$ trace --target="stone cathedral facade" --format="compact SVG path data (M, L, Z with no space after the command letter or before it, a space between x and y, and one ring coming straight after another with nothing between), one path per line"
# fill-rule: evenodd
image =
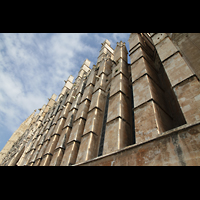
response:
M117 43L115 49L112 48L109 41L105 40L102 44L96 65L90 66L90 62L87 58L81 67L76 80L72 75L68 78L57 99L54 93L48 103L41 108L39 114L32 113L13 135L1 152L1 165L10 166L116 166L179 165L200 165L200 44L200 34L190 33L131 33L129 40L129 51L123 41ZM129 55L131 63L127 63Z

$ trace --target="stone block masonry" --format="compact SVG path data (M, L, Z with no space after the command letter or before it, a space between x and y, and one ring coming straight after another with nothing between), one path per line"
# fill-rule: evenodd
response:
M177 165L181 166L194 165L200 165L200 94L199 71L200 56L199 52L200 46L200 34L164 33L131 33L129 40L129 52L124 42L118 41L114 50L106 39L102 44L96 64L90 68L90 62L87 58L81 66L76 79L72 76L67 79L57 99L54 93L47 103L41 108L39 114L35 115L34 111L13 135L1 153L1 165L8 166L128 166ZM194 55L190 54L190 50L194 51ZM127 63L129 55L131 63Z

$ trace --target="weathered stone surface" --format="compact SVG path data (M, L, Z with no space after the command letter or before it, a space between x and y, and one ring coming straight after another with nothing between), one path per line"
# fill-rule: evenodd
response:
M130 53L130 56L131 64L141 57L144 57L151 65L155 64L153 62L154 57L152 57L147 53L149 52L146 52L144 48L139 44L137 48L133 51Z
M64 149L66 145L66 143L67 143L71 133L71 130L72 128L68 126L66 127L62 130L62 131L58 141L55 149L62 148Z
M103 73L106 75L109 75L111 72L112 62L109 60L103 60L100 64L98 72L98 74L96 75L100 76L102 72Z
M40 151L37 156L36 160L39 159L41 159L44 154L44 153L49 142L49 140L46 140L43 144Z
M89 109L89 111L90 111L95 108L98 108L103 111L105 105L105 101L106 95L104 91L100 89L98 90L94 93L93 94Z
M73 85L71 80L73 79L70 77L69 76L70 80L69 79L66 81L65 82L64 88L65 87L70 90L71 89ZM64 92L63 94L65 94Z
M34 142L31 148L32 149L36 149L37 146L39 142L41 137L42 137L40 134Z
M131 70L132 82L136 81L138 79L143 76L145 75L143 74L148 74L159 86L159 83L160 85L159 80L156 69L146 61L144 57L141 57L138 61L131 65Z
M123 93L130 99L130 94L131 94L130 90L129 83L128 79L121 73L119 74L112 79L110 91L110 97L114 95L118 92L121 91Z
M98 140L98 136L92 132L89 133L84 135L83 134L81 141L80 147L79 149L77 158L76 163L78 163L86 161L93 158L97 156L97 148Z
M81 135L82 136L85 124L85 120L81 118L79 118L79 119L75 121L70 135L68 142L70 142L74 140L79 141L80 143L81 139Z
M82 77L85 72L83 69L80 69L79 73L78 74L79 77Z
M46 127L45 130L49 130L53 121L54 117L54 115L48 122Z
M162 133L163 132L172 128L172 119L157 105L152 101L150 101L134 110L135 120L135 129L136 139L136 143L140 143L148 140L158 136L158 134Z
M94 134L99 135L100 131L100 128L102 124L103 118L103 112L100 110L96 108L95 108L89 112L88 115L85 126L84 130L83 135L88 133L91 132L96 133Z
M54 150L57 144L59 137L59 135L56 135L52 136L44 153L44 155L49 154L53 155Z
M35 150L32 150L27 153L26 154L23 160L20 164L22 166L24 166L28 164L31 157L34 151ZM8 164L11 165L11 163ZM14 156L14 158L15 158L15 157ZM12 164L12 166L13 166L13 165Z
M200 67L199 69L200 63L200 53L199 49L200 45L200 34L198 33L169 33L170 37L175 45L180 51L184 59L200 80Z
M52 125L57 124L57 122L60 117L62 110L59 110L54 118L53 123L52 121Z
M130 119L130 107L129 103L130 103L126 96L123 93L119 92L113 96L109 98L109 104L108 111L107 122L108 122L118 117L120 117L125 120L129 123Z
M177 49L172 42L169 37L166 37L165 39L160 42L160 43L156 45L156 48L162 62L170 56L178 51Z
M43 141L50 140L51 137L53 133L56 126L55 124L51 126L50 129L47 133L45 137L45 140Z
M76 94L77 95L79 93L82 95L84 91L86 82L84 79L82 79L77 89Z
M130 145L131 141L131 135L130 126L127 122L120 118L117 118L112 121L106 124L106 129L104 142L103 155L114 151L119 150L124 147Z
M133 84L133 90L134 102L134 106L135 108L152 99L164 110L167 112L168 112L167 108L166 103L164 100L164 93L157 84L156 85L148 75L145 75L139 79L135 82Z
M75 162L76 160L79 147L79 143L75 141L71 141L73 142L67 144L66 149L63 156L60 166L68 166L74 164L75 164Z
M105 91L105 89L108 83L107 78L107 77L103 72L98 79L98 77L96 77L96 82L93 92L95 92L100 89Z
M63 118L67 118L68 116L69 111L71 108L71 106L72 104L68 102L65 107L61 110L61 115L60 113L59 119L63 117Z
M102 44L101 50L100 51L99 56L97 60L97 63L101 62L103 58L107 55L108 55L112 58L110 59L113 59L113 55L114 51L112 47L110 46L110 42L107 40L105 40Z
M89 109L90 103L90 101L86 99L86 100L82 102L79 106L79 108L77 112L75 120L79 119L80 118L84 118L86 121L87 117L87 114Z
M186 79L192 76L193 74L193 73L185 62L181 56L179 52L176 52L178 53L174 55L170 58L166 60L163 64L164 67L171 83L172 87L174 87L177 83L181 82Z
M77 91L72 88L70 91L65 103L65 105L68 103L72 103L74 101L74 97L76 93L76 92Z
M53 155L46 154L42 159L40 163L40 166L48 166L50 163L52 156Z
M160 133L158 129L158 125L155 116L156 118L155 114L154 103L151 101L145 104L146 105L141 106L134 111L135 121L135 129L136 139L136 143L140 143L158 136L159 132Z
M71 106L71 111L73 109L77 109L78 111L78 107L82 97L81 93L78 93L75 97L75 98Z
M73 126L73 122L76 116L77 111L78 110L74 109L70 111L63 127L64 128L68 126L71 127Z
M128 66L126 62L124 60L120 59L117 63L116 65L113 65L112 70L112 77L114 77L121 73L128 79L129 79Z
M128 53L126 48L125 43L124 44L121 40L121 42L117 42L117 47L116 45L114 56L114 60L115 62L119 60L119 59L123 59L126 63L127 61L127 55Z
M66 85L68 86L66 87L63 87L63 88L60 94L65 95L66 92L69 92L70 89L68 88L67 87L69 87L69 85ZM68 82L67 83L74 85L72 83Z
M85 99L86 101L86 99L91 101L92 97L92 93L94 88L95 87L91 84L87 86L84 91L83 95L81 99L81 104Z
M82 166L173 166L186 166L184 165L193 166L200 166L200 153L199 149L200 145L200 124L198 123L193 125L184 125L178 128L176 128L166 132L155 139L150 140L144 143L132 145L123 149L104 156L99 157L84 163L76 164Z
M63 127L65 123L66 119L64 118L60 118L62 119L59 119L54 130L52 135L50 136L56 135L54 134L60 135Z
M91 71L87 80L86 87L90 84L95 85L96 79L95 75L96 77L96 72L94 67Z
M138 44L142 45L143 47L144 48L149 51L154 51L154 47L155 48L152 43L151 39L145 34L141 33L140 34L136 33L131 33L128 41L129 41L130 52L131 50L132 52L135 48L136 46L137 48Z
M33 165L34 166L39 166L41 161L41 159L37 159Z
M188 124L195 122L200 120L200 84L196 77L191 77L191 78L186 80L174 88L174 90L178 98L179 103L184 114L186 120Z
M155 33L157 34L153 35L152 39L154 44L155 45L156 45L167 37L167 34L165 33Z
M60 166L61 161L63 157L64 151L64 149L60 148L58 149L56 149L54 153L50 163L49 166Z
M34 163L39 152L41 148L41 145L37 146L36 150L34 152L29 161L29 163Z
M26 131L19 137L20 133L16 133L12 137L18 141L9 140L8 144L12 146L0 165L17 166L27 166L90 165L143 165L199 165L200 161L199 149L200 119L200 88L198 76L199 60L199 40L197 34L175 33L132 33L129 39L131 64L127 64L127 50L124 42L118 42L114 51L108 40L103 42L96 65L89 69L90 60L86 60L81 67L73 85L71 77L67 80L57 100L54 93L47 103L40 110L39 114L34 114Z

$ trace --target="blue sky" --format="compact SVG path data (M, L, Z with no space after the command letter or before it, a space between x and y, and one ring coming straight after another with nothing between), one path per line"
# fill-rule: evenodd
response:
M111 42L111 47L115 49L116 43L122 41L126 43L127 50L129 50L129 46L128 41L130 33L49 33L0 33L0 152L13 133L20 125L34 110L42 107L54 93L58 96L64 86L64 82L71 74L76 78L79 70L86 58L87 58L91 61L90 68L96 63L102 43L107 39Z

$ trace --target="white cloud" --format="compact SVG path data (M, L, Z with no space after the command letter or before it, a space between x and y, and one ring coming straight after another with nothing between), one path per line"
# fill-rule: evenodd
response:
M101 44L105 39L109 39L113 48L116 46L116 42L127 38L127 34L116 33L112 34L102 34L72 33L62 34L31 33L15 34L1 33L0 36L0 137L6 137L6 133L1 133L1 127L7 127L10 131L10 135L14 132L25 119L36 109L41 108L45 104L46 104L53 93L59 95L64 85L64 81L72 74L76 78L79 70L84 60L87 58L91 61L90 67L95 64L101 48ZM0 146L0 149L4 146Z
M66 80L73 70L73 68L79 69L80 67L73 64L73 59L77 52L83 51L84 47L80 39L82 34L9 34L0 34L0 108L0 112L4 113L4 118L1 119L1 125L7 126L13 132L19 125L16 116L22 116L21 119L28 117L32 113L34 109L40 108L44 104L48 103L48 99L54 93L59 94L64 84L64 79ZM11 127L9 121L13 122Z

